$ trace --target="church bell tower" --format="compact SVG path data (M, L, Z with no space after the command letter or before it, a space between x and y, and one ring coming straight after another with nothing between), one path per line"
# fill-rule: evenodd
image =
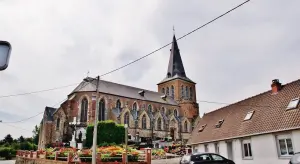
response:
M170 50L170 55L168 67L167 71L166 76L161 82L157 84L158 86L158 92L160 92L174 99L180 106L179 112L179 116L184 116L188 118L193 118L199 114L198 110L198 106L196 96L196 83L187 77L185 71L184 67L176 39L175 34L173 37L172 46Z

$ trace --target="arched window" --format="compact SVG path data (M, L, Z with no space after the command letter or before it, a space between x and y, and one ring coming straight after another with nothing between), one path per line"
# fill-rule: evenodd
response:
M80 122L87 122L87 118L88 106L88 102L87 98L84 98L81 102L81 109L80 118Z
M166 91L166 95L169 96L169 87L167 87Z
M126 112L124 115L124 124L130 125L129 124L129 112Z
M150 112L151 114L152 110L152 106L150 105L148 105L148 112Z
M101 99L99 103L99 111L98 120L100 121L104 121L105 119L105 100L103 99Z
M116 104L116 108L119 109L121 109L121 104L120 100L117 100Z
M135 116L137 116L137 104L138 103L134 102L132 109L134 112Z
M157 129L159 130L163 129L161 128L162 124L161 118L158 118L157 123Z
M60 126L60 118L57 118L56 123L56 130L59 130Z
M188 124L186 120L184 123L184 132L188 132Z
M174 98L174 86L172 84L171 89L171 97Z
M185 93L186 91L186 96L185 96L188 100L189 96L189 90L188 86L186 86L186 90Z
M190 99L193 99L193 94L192 87L190 87Z
M132 108L134 111L137 111L137 103L135 101Z
M165 88L162 88L162 93L165 94Z
M167 114L165 112L165 108L163 106L161 109L161 113L163 114Z
M177 109L174 109L174 116L177 117L178 113L177 114Z
M184 92L184 86L181 86L181 96L183 99L185 95Z
M147 128L146 124L147 126L146 121L146 115L143 115L142 120L142 129L146 129Z

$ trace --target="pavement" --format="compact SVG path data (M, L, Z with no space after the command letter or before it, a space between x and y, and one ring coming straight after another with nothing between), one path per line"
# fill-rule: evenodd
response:
M5 161L0 161L0 164L15 164L15 160L7 160Z
M173 158L169 159L165 159L157 160L152 160L152 163L155 164L179 164L180 158Z

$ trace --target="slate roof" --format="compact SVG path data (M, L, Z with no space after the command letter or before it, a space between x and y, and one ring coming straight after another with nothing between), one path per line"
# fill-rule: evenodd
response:
M50 107L45 107L44 116L43 121L55 121L53 120L53 116L54 112L58 109Z
M186 81L194 83L194 82L187 77L185 71L183 64L178 46L175 35L173 37L172 46L170 51L170 55L168 68L166 78L162 81L159 84L163 83L167 81L179 78Z
M164 95L163 94L158 92L151 91L143 89L130 86L128 86L107 81L101 80L100 79L99 86L99 91L100 93L104 93L114 95L140 100L149 101L166 104L178 106L177 102L168 96L165 101L160 97ZM87 77L89 78L84 79L72 92L72 93L77 92L86 92L91 91L95 92L96 90L96 85L97 81L93 78ZM141 96L138 92L143 90L145 91L144 96Z
M271 90L230 105L208 113L203 116L193 130L191 138L188 142L188 144L195 144L242 137L274 132L295 129L300 129L300 114L299 103L296 109L287 110L287 106L292 99L300 97L300 79L282 86L282 89L276 94L272 94ZM250 120L244 121L245 117L249 111L255 111ZM220 128L214 127L220 119L224 119L224 121ZM207 125L202 132L198 132L205 123Z

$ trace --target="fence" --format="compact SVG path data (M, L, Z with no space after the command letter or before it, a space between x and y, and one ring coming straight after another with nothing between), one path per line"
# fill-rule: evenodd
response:
M61 154L61 153L57 151L50 154L46 153L41 153L38 151L22 151L18 150L17 153L16 164L28 164L32 163L41 164L53 164L51 163L60 164L76 164L74 163L83 164L90 164L92 160L92 157L87 155L88 156L79 156L78 154L70 152L66 154L67 153ZM97 162L97 164L125 164L126 162L126 154L110 156L109 154L102 154L98 153L96 158ZM128 164L151 164L151 155L152 153L150 148L148 148L144 150L137 156L129 155L127 155L128 159Z

